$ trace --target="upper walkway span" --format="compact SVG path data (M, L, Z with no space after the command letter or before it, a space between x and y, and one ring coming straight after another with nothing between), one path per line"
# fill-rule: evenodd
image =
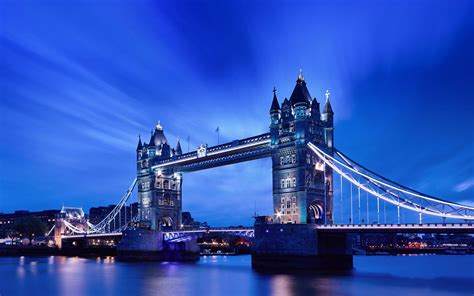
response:
M190 172L220 166L271 156L270 137L269 133L263 134L226 143L210 147L202 145L195 151L171 157L160 161L151 167L154 170L167 169L172 168L176 171L183 172Z

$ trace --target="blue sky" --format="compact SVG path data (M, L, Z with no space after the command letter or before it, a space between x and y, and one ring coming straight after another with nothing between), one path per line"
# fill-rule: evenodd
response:
M0 212L57 208L63 205L89 207L117 202L135 175L135 149L139 132L146 137L159 119L170 142L189 137L191 149L202 143L216 144L215 127L220 126L221 142L268 132L272 87L277 86L279 98L289 97L301 66L311 94L323 102L325 89L329 89L335 114L335 143L338 148L373 170L422 192L454 201L474 204L474 5L472 1L375 1L270 1L121 1L1 1L0 30L0 169ZM260 214L271 214L271 162L266 159L184 175L184 210L190 210L198 220L205 220L214 225L250 224L255 205Z

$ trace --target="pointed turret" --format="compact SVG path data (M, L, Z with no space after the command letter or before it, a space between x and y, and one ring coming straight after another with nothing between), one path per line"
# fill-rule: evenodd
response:
M280 107L276 94L276 89L274 86L273 93L273 98L270 110L270 114L275 113L280 111Z
M141 137L139 134L139 140L136 151L138 151L142 150L143 147L141 139Z
M151 146L152 145L158 147L159 147L163 144L168 143L168 142L164 134L163 129L159 121L158 122L152 134L149 145Z
M151 131L151 136L149 142L148 147L155 147L154 142L154 133L152 129Z
M307 88L306 85L302 72L301 68L297 79L295 87L290 97L290 102L292 106L300 105L300 104L308 106L311 100L311 97Z
M315 119L320 120L320 105L316 98L317 97L314 97L311 104L311 116Z
M330 94L328 90L327 89L325 94L326 96L326 101L324 106L323 113L332 114L334 114L329 98Z
M177 142L177 143L175 151L177 155L181 155L182 153L182 149L180 144L180 140L178 137Z
M325 138L325 142L331 153L333 146L334 148L334 113L331 106L329 97L330 95L329 90L326 90L325 97L326 95L326 100L325 104L321 118L324 124Z
M281 116L282 120L286 122L294 119L294 117L290 101L286 98L285 98L281 106Z

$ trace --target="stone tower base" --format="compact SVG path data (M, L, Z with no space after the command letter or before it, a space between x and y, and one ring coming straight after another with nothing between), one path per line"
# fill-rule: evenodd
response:
M117 247L117 259L122 260L151 261L194 261L199 260L199 255L200 251L196 241L192 241L172 243L165 242L163 239L163 233L160 231L156 231L144 229L124 230L122 238Z
M296 271L301 270L321 272L344 272L353 269L352 246L352 240L350 236L346 234L330 234L318 233L314 224L268 224L266 225L255 225L255 236L252 248L252 266L255 270L262 271L276 272L281 271Z

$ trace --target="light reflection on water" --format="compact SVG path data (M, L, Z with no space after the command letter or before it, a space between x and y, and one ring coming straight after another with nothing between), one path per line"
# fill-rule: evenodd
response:
M474 295L474 256L432 256L398 257L388 256L354 257L355 270L348 275L330 276L311 274L259 274L250 269L250 256L206 256L196 263L178 263L170 262L138 263L118 262L112 257L86 259L75 257L54 257L0 257L0 295L163 295L283 295L427 295Z

